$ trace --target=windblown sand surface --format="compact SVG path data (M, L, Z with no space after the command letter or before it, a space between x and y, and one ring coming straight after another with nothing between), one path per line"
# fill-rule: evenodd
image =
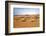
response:
M14 16L14 28L19 28L30 27L39 27L40 25L39 20L40 22L39 18L40 19L39 15L18 15Z

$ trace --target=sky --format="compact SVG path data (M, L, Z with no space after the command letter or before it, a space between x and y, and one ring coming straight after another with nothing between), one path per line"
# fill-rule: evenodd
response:
M25 15L30 14L28 15L35 14L39 14L40 11L39 8L14 8L13 10L13 14L16 15Z

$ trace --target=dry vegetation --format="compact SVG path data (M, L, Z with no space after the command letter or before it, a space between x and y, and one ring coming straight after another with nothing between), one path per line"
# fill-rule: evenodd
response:
M16 15L18 16L14 16L14 28L18 28L27 27L39 27L39 23L40 25L39 20L39 15Z

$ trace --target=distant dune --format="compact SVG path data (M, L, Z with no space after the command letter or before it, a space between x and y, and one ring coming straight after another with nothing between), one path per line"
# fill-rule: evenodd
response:
M17 15L15 16L14 17L14 28L18 28L29 27L39 27L39 26L40 22L39 24L40 19L39 21L40 18L39 15Z

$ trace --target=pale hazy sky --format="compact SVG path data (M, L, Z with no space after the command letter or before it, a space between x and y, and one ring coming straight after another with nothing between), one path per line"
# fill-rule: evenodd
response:
M21 15L30 14L28 15L35 14L39 14L40 10L39 8L14 8L13 11L14 13L12 14L17 15Z

